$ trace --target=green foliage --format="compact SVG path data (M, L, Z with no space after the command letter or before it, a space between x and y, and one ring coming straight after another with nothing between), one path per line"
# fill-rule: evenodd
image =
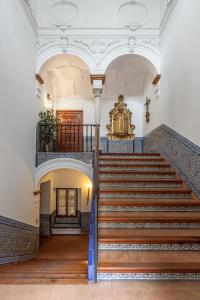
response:
M53 142L56 138L57 119L51 111L48 111L44 112L40 112L39 115L40 119L38 123L40 139L43 144L46 145L50 144L50 142Z

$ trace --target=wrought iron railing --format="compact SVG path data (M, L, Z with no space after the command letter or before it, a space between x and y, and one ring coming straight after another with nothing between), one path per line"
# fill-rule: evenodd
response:
M98 213L99 191L99 149L100 133L100 129L98 125L97 125L95 129L95 146L93 164L93 192L92 203L90 221L89 243L88 258L88 280L96 282L97 280L98 255Z
M86 124L82 125L78 124L59 124L53 129L48 126L37 126L37 152L93 152L95 144L95 131L96 125L92 124Z

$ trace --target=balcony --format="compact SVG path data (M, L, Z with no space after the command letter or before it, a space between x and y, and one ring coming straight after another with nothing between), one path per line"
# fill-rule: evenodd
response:
M71 158L79 160L84 162L88 164L92 164L93 153L95 146L95 133L98 127L100 130L100 125L90 124L56 124L56 130L52 131L50 127L37 127L36 150L36 167L43 163L50 160L58 158ZM104 137L100 137L100 151L104 153L114 153L118 152L133 153L143 153L143 138L136 138L132 141L109 141L108 138L103 136Z

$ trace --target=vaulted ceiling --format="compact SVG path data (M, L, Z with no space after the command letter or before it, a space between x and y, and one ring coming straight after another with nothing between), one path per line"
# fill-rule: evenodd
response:
M138 55L123 55L112 62L108 68L106 73L105 96L109 98L115 96L116 98L119 94L123 94L127 97L142 97L148 84L153 81L153 80L156 75L156 71L153 65L145 58Z
M71 55L63 55L65 54L55 56L47 61L42 68L40 73L45 83L47 91L55 100L78 97L91 98L92 96L92 89L90 79L90 73L86 64L78 57ZM106 72L106 79L104 88L103 97L110 99L111 98L116 98L119 94L123 94L127 97L139 97L143 96L146 87L152 81L156 74L156 71L152 64L146 59L138 55L124 55L113 61L109 66Z
M47 92L55 99L63 98L78 97L85 97L87 98L92 96L92 91L90 79L90 73L88 68L86 64L79 58L75 56L71 55L66 55L62 54L64 55L59 55L55 56L47 61L43 66L40 72L40 74L43 79L44 80Z

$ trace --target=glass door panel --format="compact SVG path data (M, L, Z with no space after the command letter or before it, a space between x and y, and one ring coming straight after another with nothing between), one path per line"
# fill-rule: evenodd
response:
M77 189L68 189L68 196L67 211L68 217L76 217L77 213Z
M62 216L66 216L67 212L67 205L66 201L67 197L67 190L65 189L58 189L57 192L57 215Z

